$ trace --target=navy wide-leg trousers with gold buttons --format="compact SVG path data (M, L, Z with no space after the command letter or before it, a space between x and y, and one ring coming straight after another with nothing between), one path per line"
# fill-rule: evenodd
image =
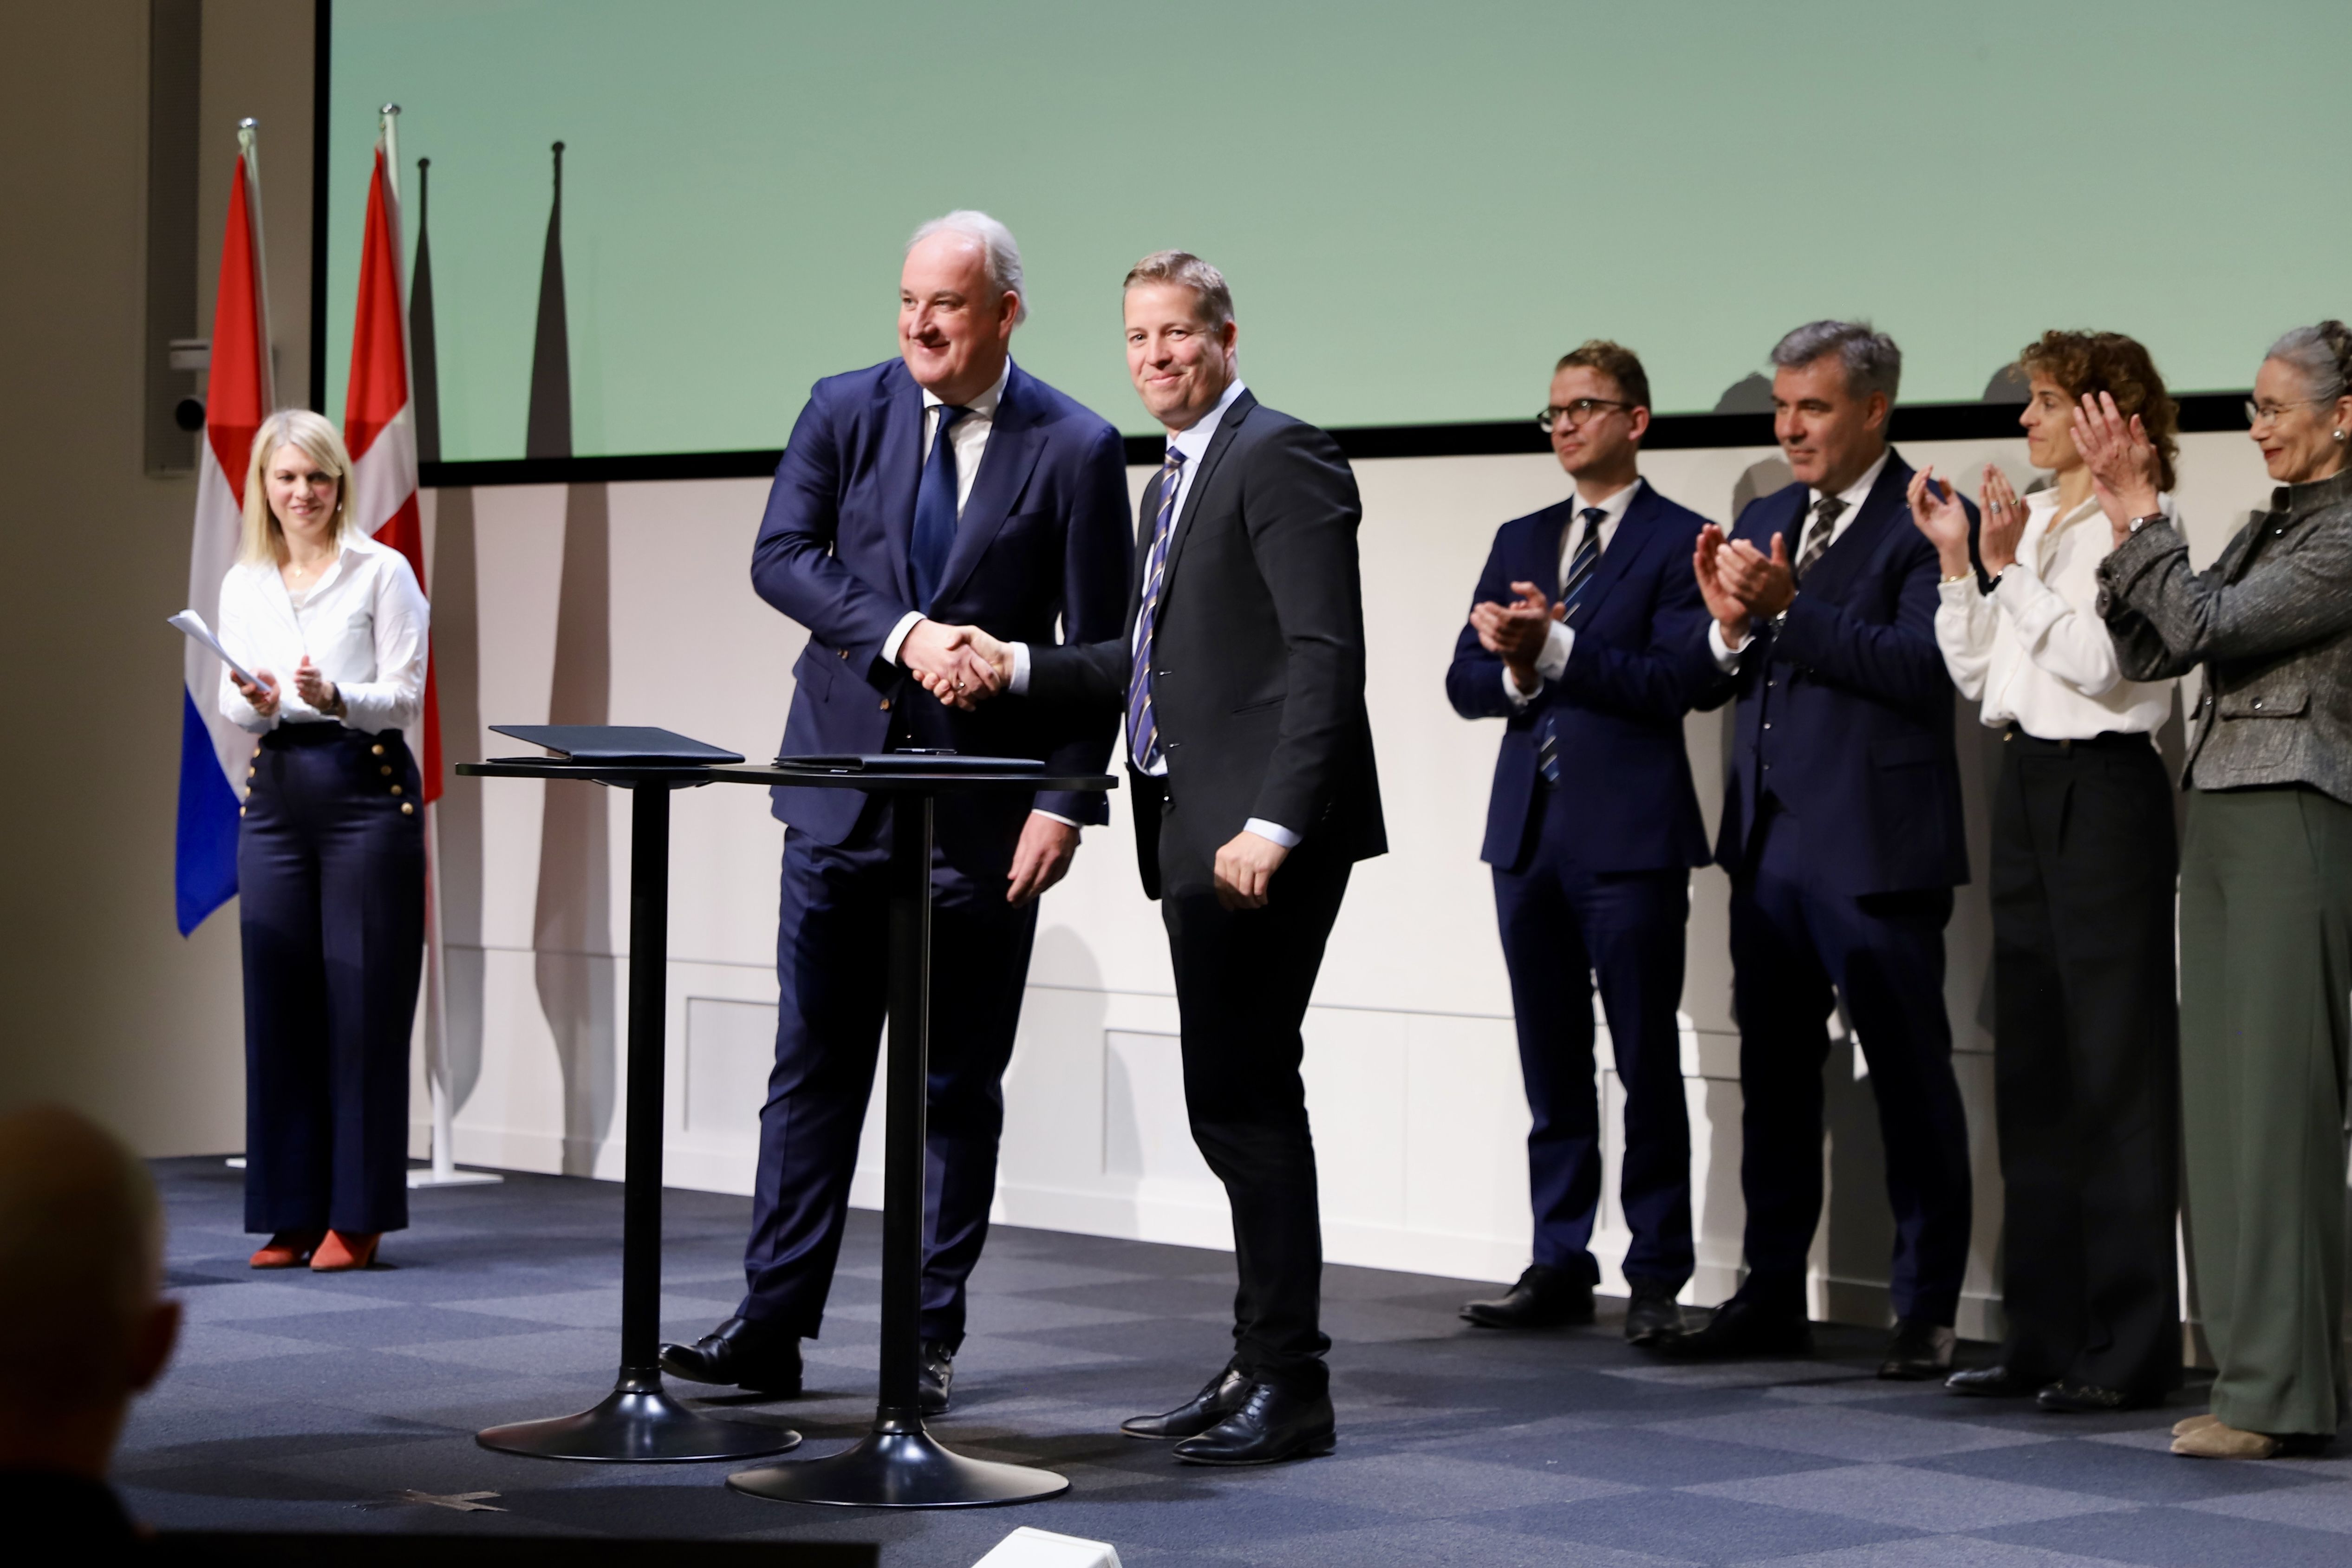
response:
M398 731L372 736L335 724L281 725L264 737L248 778L238 852L247 1048L247 1230L258 1233L327 1228L357 1234L405 1228L409 1050L423 956L425 856L418 771Z

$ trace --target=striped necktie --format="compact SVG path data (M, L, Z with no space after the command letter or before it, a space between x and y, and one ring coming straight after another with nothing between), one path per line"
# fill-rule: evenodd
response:
M1160 476L1156 516L1143 575L1133 648L1126 727L1129 758L1135 767L1148 773L1155 770L1163 761L1153 711L1150 667L1159 604L1174 518L1183 453L1171 443Z
M1571 618L1595 575L1601 552L1600 527L1608 515L1603 507L1589 507L1579 511L1584 531L1565 574L1559 600L1564 618ZM1538 771L1546 786L1555 786L1561 780L1556 715L1548 707L1538 717L1536 735Z
M1830 547L1833 539L1835 521L1846 508L1847 503L1839 497L1824 496L1814 505L1811 534L1794 570L1793 580L1801 583Z

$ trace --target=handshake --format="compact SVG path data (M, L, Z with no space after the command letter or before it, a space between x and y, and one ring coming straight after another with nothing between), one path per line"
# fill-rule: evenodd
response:
M981 702L1009 690L1015 667L1012 647L974 626L950 626L925 619L910 630L901 644L898 656L924 689L944 704L970 712Z

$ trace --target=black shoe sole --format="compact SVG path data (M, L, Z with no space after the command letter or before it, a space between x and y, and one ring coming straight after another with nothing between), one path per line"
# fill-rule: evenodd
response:
M1250 1468L1328 1456L1336 1448L1336 1433L1326 1433L1305 1440L1298 1446L1281 1453L1259 1458L1229 1458L1177 1455L1179 1462L1214 1468Z
M711 1377L688 1370L667 1356L659 1359L659 1369L667 1376L706 1387L735 1387L746 1392L778 1398L793 1398L801 1396L803 1385L802 1377L796 1375L787 1380L738 1380Z

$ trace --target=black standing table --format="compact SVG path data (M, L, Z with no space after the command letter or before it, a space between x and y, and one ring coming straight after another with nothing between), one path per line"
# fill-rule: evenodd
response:
M732 1490L779 1500L872 1507L968 1507L1039 1500L1067 1490L1067 1479L1043 1469L965 1458L929 1436L919 1412L919 1315L929 1014L930 877L937 797L969 790L1107 790L1117 786L1109 776L1062 777L1008 766L1004 770L761 766L611 766L521 758L458 766L471 776L591 779L633 789L631 984L628 1019L629 1101L624 1263L623 1365L617 1388L600 1406L577 1416L492 1428L478 1435L485 1447L575 1458L717 1458L778 1453L798 1444L798 1435L714 1420L682 1408L662 1391L658 1369L659 1201L669 791L714 782L856 789L892 797L883 1274L878 1404L868 1435L839 1454L743 1471L729 1479ZM759 1447L709 1448L738 1434L756 1435Z

